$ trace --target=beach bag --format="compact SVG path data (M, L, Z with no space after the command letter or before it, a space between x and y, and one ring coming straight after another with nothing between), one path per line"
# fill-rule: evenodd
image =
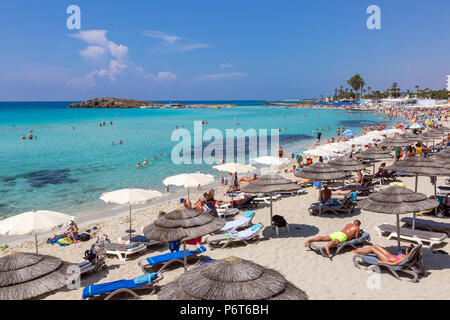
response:
M81 233L79 237L80 237L80 241L86 241L90 240L91 236L90 235L86 233Z
M279 215L276 215L272 217L272 224L277 227L279 228L286 227L287 223L285 219L283 217Z

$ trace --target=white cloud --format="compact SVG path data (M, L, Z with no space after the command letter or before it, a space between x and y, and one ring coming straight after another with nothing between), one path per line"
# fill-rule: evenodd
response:
M81 31L75 34L69 36L80 39L88 44L104 46L105 46L109 43L106 37L107 30L88 30L84 31Z
M142 33L146 36L154 38L161 39L166 42L172 43L178 40L182 39L183 38L173 35L169 35L163 32L159 31L153 31L149 30L151 31L145 31Z
M104 47L96 46L88 46L86 49L82 50L79 52L81 56L85 58L90 59L96 60L100 58L106 53L106 49L102 48Z
M78 87L91 86L95 86L95 78L106 78L113 82L115 82L118 76L131 65L134 66L128 56L128 47L124 45L115 43L107 39L106 35L107 31L105 30L84 30L70 36L91 45L80 51L80 55L87 59L97 60L102 56L109 56L110 58L107 66L91 72L84 77L78 77L67 82L68 86ZM138 71L143 68L135 67Z
M221 68L230 68L234 66L233 64L229 63L223 63L225 64L221 64L220 67Z
M167 72L159 72L157 76L158 78L163 79L172 80L177 79L177 75L171 72L165 71Z
M147 79L158 80L174 80L178 78L178 76L174 73L167 71L163 71L165 72L158 72L156 75L152 74L145 74L145 76L143 76Z
M250 76L250 74L241 72L229 72L229 73L209 74L204 75L197 78L196 80L199 81L217 80L226 79L238 78Z
M174 35L170 35L161 31L148 30L143 32L144 37L145 36L162 40L162 43L151 51L155 52L178 51L190 51L203 48L210 47L210 45L202 43L195 42L189 39Z

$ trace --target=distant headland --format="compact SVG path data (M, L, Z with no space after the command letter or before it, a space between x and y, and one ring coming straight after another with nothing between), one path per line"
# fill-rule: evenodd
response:
M132 100L128 99L112 98L101 97L103 98L96 98L87 100L84 102L68 104L70 108L131 108L152 107L159 107L164 106L163 104L145 101Z

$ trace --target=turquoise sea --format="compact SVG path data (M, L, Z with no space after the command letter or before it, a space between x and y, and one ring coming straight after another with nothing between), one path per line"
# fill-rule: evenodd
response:
M176 126L193 131L194 121L208 121L204 128L217 128L225 134L225 129L276 129L281 128L280 143L285 149L310 145L316 138L313 130L323 128L322 140L335 135L337 126L345 125L360 135L362 125L385 121L369 113L355 112L349 113L344 110L320 109L288 109L284 107L264 106L262 101L192 101L179 103L234 104L235 108L207 109L128 109L71 109L67 107L70 102L0 102L0 218L35 209L57 210L76 215L83 212L93 211L106 205L98 199L102 192L125 188L150 188L164 191L163 178L180 173L201 171L221 175L209 165L174 165L170 158L171 150L178 142L171 142L171 135ZM136 163L145 159L151 162L150 166L136 169ZM22 141L22 134L27 135L32 130L37 139ZM100 127L99 123L104 121L107 125ZM119 140L123 141L122 145L118 144ZM157 159L152 159L155 154Z

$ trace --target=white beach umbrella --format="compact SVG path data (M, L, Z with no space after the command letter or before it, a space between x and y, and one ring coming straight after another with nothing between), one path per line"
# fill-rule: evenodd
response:
M169 185L182 186L188 189L188 200L189 198L189 188L192 187L204 186L210 184L214 182L214 178L211 174L193 173L187 174L181 174L168 177L163 180L163 184L167 186Z
M424 126L423 126L418 123L415 123L411 125L407 128L412 129L424 129Z
M326 144L320 147L322 149L327 151L338 152L350 151L351 150L351 146L347 144L341 143L329 143L331 144Z
M256 168L249 165L245 165L236 163L227 163L219 165L213 166L213 170L214 169L221 171L232 173L246 173L256 171Z
M65 224L69 223L74 217L66 214L52 211L42 210L32 211L23 213L0 221L0 235L8 236L9 235L29 235L34 234L36 246L36 253L38 253L37 242L37 233L48 232L61 227Z
M129 204L129 212L130 228L126 232L130 233L130 242L131 240L133 231L131 227L131 204L142 204L146 203L151 200L161 197L162 195L159 191L151 190L137 189L127 188L105 193L101 195L100 199L108 203L114 203L122 205Z
M304 151L303 154L312 156L317 157L323 156L321 158L328 159L337 155L333 153L335 152L325 150L320 148L315 148L317 149L312 149Z
M251 161L261 164L265 165L274 166L278 166L285 165L291 162L290 161L290 160L286 158L282 158L270 156L264 156L260 157L251 159Z

